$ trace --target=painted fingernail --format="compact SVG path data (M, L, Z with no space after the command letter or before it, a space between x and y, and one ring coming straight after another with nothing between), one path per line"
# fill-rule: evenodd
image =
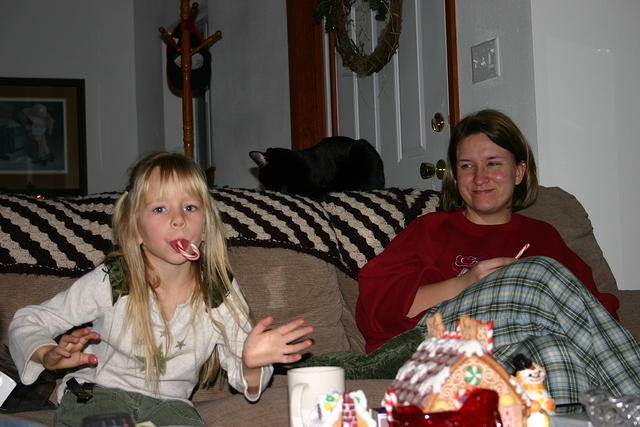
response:
M89 360L90 364L95 365L97 365L98 364L98 360L96 356L95 355L91 355L89 358Z

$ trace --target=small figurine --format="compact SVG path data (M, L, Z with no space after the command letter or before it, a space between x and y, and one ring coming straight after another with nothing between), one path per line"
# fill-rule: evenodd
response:
M546 377L546 370L541 366L522 354L517 354L513 361L515 368L515 379L521 386L531 401L530 414L527 423L527 427L534 427L549 426L550 422L549 415L555 415L554 411L556 406L554 400L545 388L543 382Z

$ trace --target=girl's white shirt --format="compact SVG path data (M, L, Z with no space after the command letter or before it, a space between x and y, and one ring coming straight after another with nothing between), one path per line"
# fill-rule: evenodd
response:
M91 382L103 386L141 393L155 398L180 400L191 404L189 397L198 381L199 369L215 350L218 354L221 367L227 372L229 384L251 401L257 401L273 373L273 366L262 367L259 392L254 395L247 394L247 386L242 371L241 355L244 342L251 328L250 322L241 316L242 324L238 325L224 303L212 310L212 317L225 327L230 347L225 346L223 338L206 313L204 303L199 305L192 325L191 304L185 303L177 306L174 316L167 324L170 330L171 338L169 342L165 341L166 333L160 309L155 298L150 298L151 304L150 310L154 333L165 363L156 394L152 385L145 382L144 366L140 354L135 354L132 344L130 323L126 319L127 296L121 297L112 305L112 288L105 267L101 265L76 281L71 287L39 305L30 305L17 311L9 327L9 339L10 351L24 384L32 384L44 369L42 365L29 359L39 347L55 343L53 338L73 327L88 322L94 323L92 329L101 335L101 342L88 346L84 352L97 355L98 365L81 369L64 377L64 384L71 377L75 377L80 383ZM234 278L232 283L238 296L242 295ZM64 392L64 387L58 387L58 401ZM246 309L246 302L242 299L238 302Z

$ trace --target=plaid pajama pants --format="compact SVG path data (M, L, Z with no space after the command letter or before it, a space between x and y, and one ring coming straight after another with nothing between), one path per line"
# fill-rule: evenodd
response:
M419 323L424 326L426 319L437 312L441 313L446 327L451 329L463 313L479 320L494 322L494 357L510 369L514 368L510 360L520 352L545 367L547 373L546 386L558 405L577 404L580 393L589 389L600 389L617 396L640 393L640 347L632 335L617 322L573 274L561 264L552 259L544 257L530 257L500 269L468 288L455 298L441 303L431 308Z

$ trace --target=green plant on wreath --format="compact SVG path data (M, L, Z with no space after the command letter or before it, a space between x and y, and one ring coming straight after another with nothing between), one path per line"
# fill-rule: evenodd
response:
M348 29L350 9L356 0L318 0L315 9L315 15L317 19L325 18L325 31L330 32L335 32L336 40L336 49L342 58L344 65L359 75L367 76L379 71L387 64L398 49L402 20L402 0L368 0L370 9L376 12L375 19L383 21L390 15L385 26L378 38L377 46L371 54L365 55L363 45L358 45L350 38Z

